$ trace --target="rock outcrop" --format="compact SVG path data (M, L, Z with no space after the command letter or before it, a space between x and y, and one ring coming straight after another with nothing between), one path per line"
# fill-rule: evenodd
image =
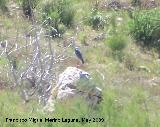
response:
M95 105L99 103L102 99L102 90L99 88L90 84L89 84L92 79L91 80L90 74L82 70L75 67L68 67L64 72L59 75L59 80L58 78L57 84L53 90L52 89L52 94L49 99L47 105L45 106L45 110L51 112L55 110L54 108L54 104L57 100L60 101L64 101L67 99L71 99L80 96L84 98L89 105ZM82 81L84 82L81 82Z

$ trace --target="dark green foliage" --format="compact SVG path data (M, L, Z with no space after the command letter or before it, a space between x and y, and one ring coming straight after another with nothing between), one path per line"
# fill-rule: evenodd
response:
M121 51L125 48L127 44L126 43L126 37L124 35L120 34L115 34L117 35L114 35L108 38L108 45L111 49L113 51Z
M131 1L132 6L141 6L141 2L142 4L141 0L132 0L132 3Z
M75 15L75 11L72 6L71 4L72 3L66 0L64 0L61 6L60 19L63 24L69 27L73 25L74 15Z
M47 1L43 6L43 10L42 10L44 14L43 17L46 18L50 17L51 18L53 22L51 22L55 25L52 25L56 27L58 25L56 24L62 23L67 26L69 27L70 26L73 24L74 15L75 13L73 7L72 9L71 1L69 0L70 1L66 0L49 0L51 1Z
M105 22L105 20L101 12L96 8L92 10L94 11L91 12L91 16L89 18L89 25L93 27L91 28L97 29L101 28L102 30L104 28L106 20Z
M0 0L0 10L4 12L8 11L8 9L6 5L7 4L7 0Z
M22 7L24 15L28 18L29 17L30 19L33 15L33 12L32 11L37 5L40 0L18 0L18 1Z
M54 37L64 33L65 31L65 27L66 26L67 27L71 27L73 24L74 17L75 13L75 11L71 4L71 1L65 0L50 0L46 2L42 5L43 7L42 12L43 14L42 19L44 20L49 19L48 22L47 27L51 28L51 37L52 36ZM53 29L54 27L54 30L52 30ZM65 25L64 27L63 25L64 25ZM62 29L62 25L63 27Z
M123 61L123 58L125 54L123 51L127 45L127 40L128 40L127 36L125 36L124 32L123 34L119 32L115 31L114 30L112 34L109 38L108 36L107 42L106 40L108 46L111 50L112 52L113 58L121 62Z
M131 21L130 28L130 32L133 37L137 40L137 43L143 46L152 47L160 47L160 41L159 43L160 35L160 10L156 9L152 10L147 10L139 11L135 12L133 17L133 21ZM139 43L142 42L144 43Z

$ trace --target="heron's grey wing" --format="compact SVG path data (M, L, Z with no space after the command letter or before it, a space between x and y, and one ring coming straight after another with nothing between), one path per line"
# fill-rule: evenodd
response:
M75 50L75 53L77 56L82 62L83 64L84 62L84 60L82 55L80 51L79 50Z

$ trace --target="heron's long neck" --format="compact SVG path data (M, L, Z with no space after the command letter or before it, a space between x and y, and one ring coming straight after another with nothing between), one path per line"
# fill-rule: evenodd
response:
M75 39L74 39L72 43L73 48L75 49L76 48Z

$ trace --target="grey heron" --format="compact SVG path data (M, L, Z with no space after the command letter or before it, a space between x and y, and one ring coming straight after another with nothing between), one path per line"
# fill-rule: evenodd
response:
M82 64L84 64L84 61L83 56L81 52L80 48L75 45L75 38L72 38L72 44L75 51L75 53L77 57L77 58L81 60Z

